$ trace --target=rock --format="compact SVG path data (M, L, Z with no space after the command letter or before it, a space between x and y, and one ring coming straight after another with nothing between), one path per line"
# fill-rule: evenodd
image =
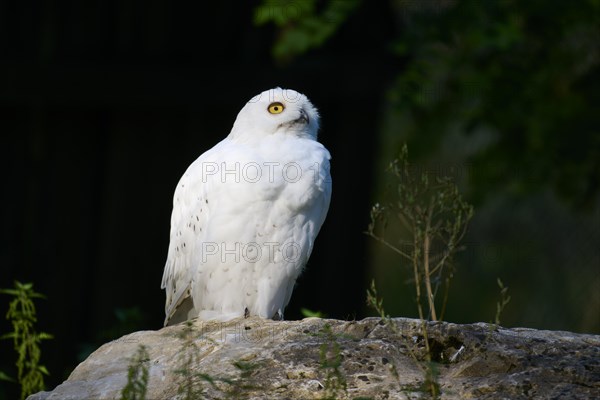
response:
M43 392L30 396L29 400L102 399L119 399L128 378L128 368L140 345L146 346L148 357L137 365L148 369L147 399L192 398L245 398L256 399L323 398L424 399L429 397L425 388L438 385L443 399L583 399L600 398L600 336L519 328L507 329L483 323L462 325L443 322L427 323L427 336L433 363L427 363L422 324L418 320L395 318L388 324L376 317L357 321L345 321L310 318L299 321L271 321L252 317L224 323L195 321L152 331L135 332L102 346L77 367L66 381L50 392Z

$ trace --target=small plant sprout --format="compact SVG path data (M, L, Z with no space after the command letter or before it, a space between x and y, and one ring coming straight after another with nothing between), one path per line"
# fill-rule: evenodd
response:
M347 390L347 382L342 370L342 361L341 348L329 324L325 324L320 333L325 339L324 343L320 347L319 351L320 359L320 369L324 370L325 376L323 386L325 391L323 399L336 399L341 395L345 394Z
M121 400L145 400L146 396L149 376L148 367L149 355L146 346L142 345L139 345L136 353L132 358L128 368L128 378L126 386L123 389L121 393Z
M425 347L425 359L420 359L417 355L417 337L413 337L405 340L407 349L410 355L423 374L423 381L419 389L427 394L433 399L438 399L440 394L440 386L437 380L439 373L438 373L436 364L432 359L432 352L429 343L427 328L427 321L421 318L421 330ZM383 299L378 297L375 281L373 280L370 287L367 291L367 304L373 308L391 331L399 337L403 337L402 333L389 315L385 311L383 305ZM392 364L392 373L399 383L400 379L395 366Z
M40 364L41 353L40 344L42 340L52 339L52 335L42 332L38 334L35 330L34 325L37 321L35 305L33 299L38 298L44 298L44 296L34 291L32 283L23 283L15 281L13 289L0 289L0 293L9 295L14 298L10 303L6 317L12 324L13 331L0 336L0 339L13 339L14 348L18 355L16 363L17 371L17 380L21 386L21 399L25 399L29 395L44 390L44 375L49 375L46 367ZM7 375L4 380L10 379Z
M182 398L186 400L190 400L204 397L204 388L201 382L206 382L216 387L215 381L210 376L203 374L195 374L194 370L199 363L201 357L200 350L194 339L194 330L192 321L186 321L184 329L179 338L183 341L181 351L178 358L178 367L174 372L179 375L178 394L183 396Z
M497 283L500 289L500 301L496 303L496 308L495 321L494 319L496 325L500 325L500 318L505 308L511 300L511 296L507 294L509 288L504 286L503 282L497 277Z
M222 394L220 398L229 399L245 398L246 392L256 388L251 379L260 366L260 363L253 363L241 360L232 361L232 364L238 374L238 377L222 377L210 375L199 370L202 357L202 352L196 340L195 335L194 325L192 321L186 321L184 329L180 335L178 335L182 342L181 350L177 362L177 366L174 372L178 377L178 392L179 398L186 400L192 400L206 398L210 388Z

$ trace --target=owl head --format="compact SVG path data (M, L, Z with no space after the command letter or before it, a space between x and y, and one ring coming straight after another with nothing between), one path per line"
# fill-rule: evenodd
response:
M230 137L235 138L251 137L257 138L278 133L287 134L316 139L319 126L319 115L316 109L305 95L290 89L283 89L279 87L265 91L249 100L239 113L233 126Z

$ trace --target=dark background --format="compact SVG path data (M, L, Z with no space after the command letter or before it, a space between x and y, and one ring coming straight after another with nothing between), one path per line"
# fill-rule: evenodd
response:
M15 279L30 283L48 299L38 301L39 329L56 337L43 345L42 361L52 373L45 381L50 388L61 382L90 351L106 341L135 330L161 328L165 297L159 286L167 251L172 195L177 181L192 161L227 135L239 110L249 98L271 87L293 88L306 94L322 114L320 141L331 151L334 188L330 210L308 265L285 312L288 319L301 318L300 307L318 310L333 318L362 318L373 313L365 307L365 290L373 277L377 278L391 315L416 316L413 291L396 258L364 236L371 205L387 196L384 168L405 141L413 156L429 168L460 167L459 182L477 212L467 239L467 252L459 258L447 319L456 322L491 321L498 298L497 276L514 291L503 324L600 333L600 284L598 175L600 170L598 75L598 7L592 4L566 10L544 4L491 6L483 2L426 2L424 9L411 2L347 1L352 9L342 16L327 13L335 2L266 2L260 10L258 2L197 2L193 5L156 1L43 2L0 2L0 145L3 169L0 287L10 287ZM0 342L0 369L14 376L10 342ZM256 24L265 8L288 19ZM311 39L329 26L336 27L317 41ZM10 384L3 383L1 394L12 393ZM0 333L11 329L3 320ZM306 21L319 23L308 30Z

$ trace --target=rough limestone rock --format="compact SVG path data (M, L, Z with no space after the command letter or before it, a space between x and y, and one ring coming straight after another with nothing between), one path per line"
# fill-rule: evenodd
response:
M248 317L225 323L194 322L151 331L135 332L102 346L74 370L69 379L52 391L35 394L28 399L119 399L128 378L128 368L140 345L146 345L148 357L136 365L148 369L147 399L198 398L300 399L317 398L430 399L425 387L439 385L442 399L584 399L600 398L600 336L518 328L507 329L483 323L464 325L441 322L427 324L427 338L434 363L427 363L422 323L418 320L395 318L388 324L376 317L357 321L345 321L310 318L299 321L271 321Z

